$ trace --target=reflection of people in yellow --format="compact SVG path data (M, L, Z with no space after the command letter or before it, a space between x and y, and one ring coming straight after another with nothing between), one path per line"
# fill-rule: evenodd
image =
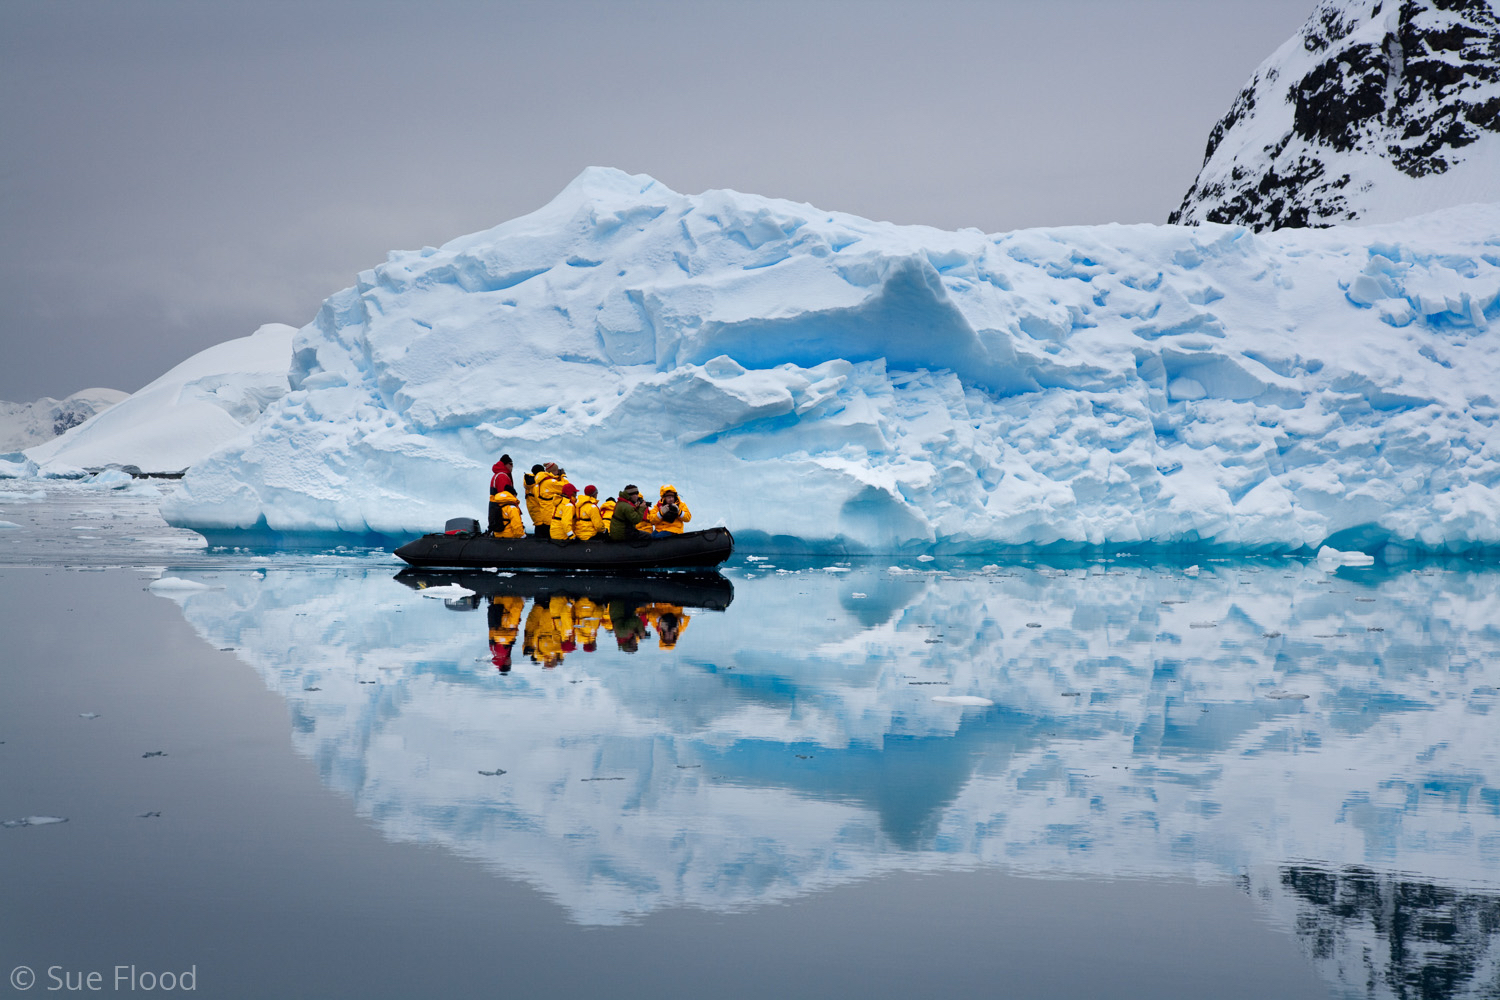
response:
M541 663L544 668L550 669L558 665L562 658L562 638L559 633L557 621L550 613L550 607L535 600L526 619L523 643L523 652L529 655L533 661Z
M519 628L525 600L518 596L492 596L487 611L490 648L494 664L501 673L510 672L512 650Z
M638 613L646 624L655 628L661 649L673 649L682 631L684 631L691 617L685 614L682 606L673 604L656 603L642 607Z
M597 632L604 622L605 611L588 596L577 598L573 607L573 613L575 624L575 637L585 652L594 652L597 646Z

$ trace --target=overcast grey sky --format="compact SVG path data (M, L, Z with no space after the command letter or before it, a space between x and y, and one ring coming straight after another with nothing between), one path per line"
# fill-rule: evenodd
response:
M589 164L646 173L684 193L727 187L896 222L993 231L1052 224L1165 221L1197 173L1209 130L1259 63L1301 26L1313 0L798 0L488 3L0 0L0 399L24 401L98 385L134 391L192 352L274 321L305 325L322 300L394 250L438 244L538 208Z

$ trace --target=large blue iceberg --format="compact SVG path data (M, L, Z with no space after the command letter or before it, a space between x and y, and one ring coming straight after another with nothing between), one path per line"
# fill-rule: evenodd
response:
M1500 205L1472 205L1379 226L1255 233L1237 226L1103 225L988 234L888 224L732 191L679 195L649 177L593 167L538 212L440 247L397 253L332 298L294 339L289 391L235 442L195 465L162 510L170 522L204 531L415 533L482 510L490 463L508 451L522 468L551 459L608 495L630 481L649 491L674 482L697 515L694 527L728 523L744 544L874 551L1209 544L1265 550L1336 546L1457 551L1500 546L1500 354L1491 325L1500 319Z

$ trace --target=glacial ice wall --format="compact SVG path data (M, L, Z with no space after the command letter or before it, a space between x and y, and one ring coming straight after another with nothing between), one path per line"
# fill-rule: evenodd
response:
M745 544L946 551L1053 545L1210 545L1287 550L1325 543L1457 551L1500 544L1499 355L1491 325L1500 319L1500 204L1454 209L1384 226L1258 234L1237 226L1104 225L987 234L887 224L733 191L679 195L646 176L592 167L540 211L434 249L397 253L334 296L294 339L290 391L231 445L195 465L162 510L170 522L209 533L236 529L403 534L437 529L448 516L481 515L490 462L508 451L522 468L553 459L607 495L627 483L677 485L703 526L725 522Z

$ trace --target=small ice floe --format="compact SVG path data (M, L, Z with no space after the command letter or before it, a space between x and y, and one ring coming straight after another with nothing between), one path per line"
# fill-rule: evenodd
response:
M456 584L443 585L424 588L418 591L423 597L446 600L473 596L476 592Z
M18 530L22 528L20 524L7 520L0 520L0 530Z
M769 557L753 555L747 555L746 560L752 562L761 562L766 561Z
M1374 557L1365 553L1350 551L1340 551L1325 545L1318 551L1316 559L1319 564L1325 566L1336 566L1340 565L1353 566L1368 566L1374 564Z
M508 772L506 770L497 768L497 769L491 771L479 770L478 774L489 777L505 775Z
M24 817L19 819L0 822L0 827L9 828L14 828L49 825L67 822L67 818L61 817L35 815Z
M994 705L993 700L979 696L967 695L936 695L931 697L932 702L965 706L985 707Z
M847 566L827 566L822 569L828 573L843 573L852 572L852 568Z
M861 592L855 592L850 595L852 599L866 599L867 595Z
M211 585L178 577L167 576L153 581L148 585L148 589L155 591L171 591L184 592L216 589Z
M1216 622L1208 621L1190 622L1189 627L1193 629L1205 629L1216 628L1219 624Z
M99 713L91 712L86 712L82 713L79 713L79 717L88 720L92 720L101 717Z
M1307 700L1310 696L1305 693L1290 692L1285 690L1278 689L1267 693L1264 697L1274 700Z
M1180 599L1166 599L1159 602L1164 605L1178 605L1188 603L1184 600Z
M922 554L917 557L917 561L925 563L930 562L935 560L935 557L929 554Z
M1200 567L1195 564L1184 569L1184 574L1193 577L1197 577L1200 572Z

